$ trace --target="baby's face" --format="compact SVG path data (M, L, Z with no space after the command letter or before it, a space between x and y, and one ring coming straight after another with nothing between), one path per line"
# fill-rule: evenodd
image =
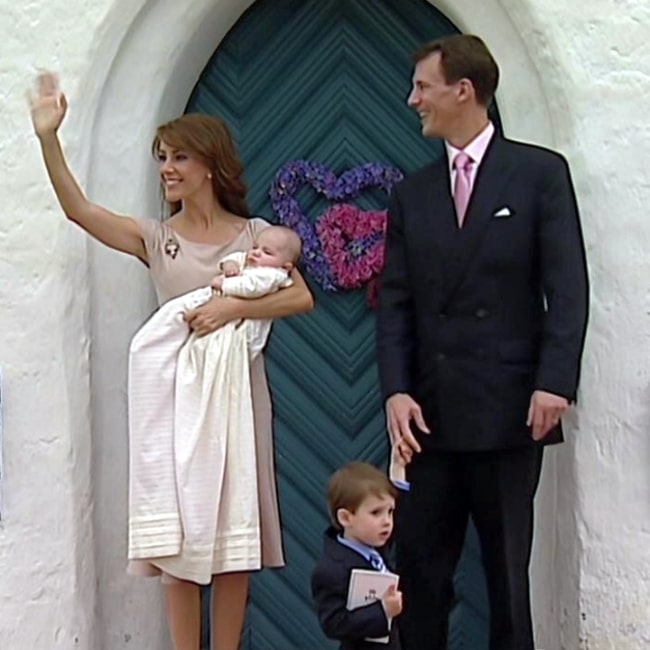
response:
M272 228L267 228L259 234L253 247L249 252L247 258L247 266L260 267L285 268L289 271L292 265L289 255L286 236L283 232L275 230Z

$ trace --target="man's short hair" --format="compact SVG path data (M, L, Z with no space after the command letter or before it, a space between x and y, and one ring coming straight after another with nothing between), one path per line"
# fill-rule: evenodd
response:
M388 495L396 499L398 491L389 479L387 475L368 463L356 461L349 463L342 467L333 474L328 482L327 495L329 513L333 524L336 528L342 529L337 517L338 510L342 508L354 513L364 500L369 496L383 497Z
M459 34L438 39L424 45L413 54L412 61L416 64L430 55L440 53L440 65L447 84L452 84L464 79L470 80L474 88L477 102L484 106L488 107L493 98L497 88L499 79L499 69L497 64L484 42L478 36L466 34Z

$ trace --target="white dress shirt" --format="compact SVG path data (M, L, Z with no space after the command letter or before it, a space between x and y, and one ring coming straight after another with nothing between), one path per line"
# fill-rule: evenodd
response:
M473 190L474 184L479 167L484 157L490 142L495 132L495 128L491 121L463 150L472 160L470 171L470 191ZM451 191L453 196L456 171L452 165L456 155L462 151L445 140L445 145L447 152L451 186Z

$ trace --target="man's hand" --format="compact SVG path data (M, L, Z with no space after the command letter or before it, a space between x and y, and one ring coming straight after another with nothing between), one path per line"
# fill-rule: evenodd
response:
M566 398L545 391L535 390L531 398L526 425L532 428L532 436L535 441L542 440L548 433L552 429L559 423L561 417L568 408L569 404Z
M410 422L413 420L418 429L425 433L430 433L430 430L424 421L421 408L407 393L397 393L386 399L386 410L387 426L390 438L391 444L399 449L401 454L406 462L410 462L410 458L405 458L404 445L416 452L421 452L421 447L411 432Z

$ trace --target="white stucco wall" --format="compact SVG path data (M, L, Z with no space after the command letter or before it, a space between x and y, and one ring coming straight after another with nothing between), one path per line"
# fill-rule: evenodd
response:
M156 584L125 577L126 461L125 376L127 341L153 304L145 271L131 260L91 244L62 219L48 187L28 119L23 92L37 66L59 69L72 108L62 134L73 168L94 199L123 213L157 214L156 184L147 146L156 124L180 113L206 59L251 0L195 0L183 3L166 0L33 0L27 5L0 0L2 56L0 68L0 197L0 363L5 373L4 510L0 530L0 649L5 650L165 648L166 638ZM503 84L498 98L507 134L559 147L570 159L581 207L592 278L592 310L578 411L570 416L570 443L549 453L538 500L538 523L533 571L536 627L539 647L548 650L639 650L650 645L650 444L647 433L650 410L649 318L650 228L643 208L650 198L646 158L650 138L644 99L650 94L650 7L645 0L440 0L434 3L463 30L482 34L502 66Z

